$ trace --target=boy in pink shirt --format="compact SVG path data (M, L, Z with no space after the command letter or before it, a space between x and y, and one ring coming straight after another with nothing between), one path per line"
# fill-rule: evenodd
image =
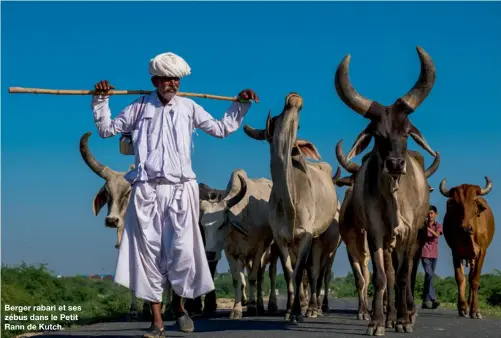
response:
M437 300L433 285L433 281L438 255L439 236L443 234L442 226L435 220L438 214L435 206L431 205L429 211L424 230L424 244L422 251L421 259L425 273L425 277L422 308L427 309L436 309L441 303Z

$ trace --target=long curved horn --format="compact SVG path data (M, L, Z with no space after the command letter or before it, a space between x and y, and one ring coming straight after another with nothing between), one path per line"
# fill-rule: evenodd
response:
M433 162L432 163L429 168L426 169L424 175L425 173L425 178L428 178L436 172L439 166L440 162L440 155L438 151L436 151L435 154L436 155Z
M265 140L265 136L266 130L262 129L256 129L246 124L243 127L244 132L251 138L255 139L256 140Z
M482 189L481 189L479 194L477 195L483 196L489 193L492 189L492 183L488 176L485 177L486 182L486 186Z
M240 189L235 193L234 192L234 183L230 191L227 196L223 199L223 203L225 207L225 210L228 210L238 203L243 199L246 194L247 190L247 185L245 179L239 174L237 174L238 177L240 181L241 185Z
M449 196L450 190L446 188L446 179L443 179L440 184L439 189L440 191L443 196L448 198Z
M88 146L88 139L92 133L88 132L81 136L80 143L80 152L83 159L90 169L103 179L108 180L114 172L110 169L95 159L95 158L91 153Z
M373 101L366 98L358 93L353 87L349 78L349 64L351 56L348 53L344 58L338 67L335 76L335 85L336 91L338 95L345 104L350 108L361 115L365 117L367 113L373 102Z
M407 104L414 111L424 101L431 91L435 82L436 76L436 72L433 61L426 51L422 47L416 46L421 65L421 69L419 77L416 83L408 93L401 97L401 100Z
M342 150L342 144L343 140L342 139L337 143L336 148L336 156L338 161L343 168L349 172L353 174L357 173L360 168L360 166L350 160L347 160Z

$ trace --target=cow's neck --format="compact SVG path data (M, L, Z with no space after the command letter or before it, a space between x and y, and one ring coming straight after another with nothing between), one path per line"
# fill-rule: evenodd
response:
M294 219L296 210L295 206L297 199L296 182L295 182L293 161L289 150L281 152L281 154L277 153L272 153L271 160L271 173L273 184L273 189L278 203L280 203L281 207L287 216L288 219Z
M394 179L385 174L382 173L383 167L383 161L374 149L367 160L366 181L368 183L369 193L380 201L386 225L390 229L395 229L398 225L398 214L397 193L395 190L395 184Z

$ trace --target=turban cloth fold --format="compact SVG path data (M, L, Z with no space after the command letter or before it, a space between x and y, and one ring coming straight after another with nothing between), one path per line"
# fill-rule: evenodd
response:
M191 74L191 69L184 59L173 53L169 52L160 54L151 59L149 65L149 71L152 76L161 76L182 78L183 77Z

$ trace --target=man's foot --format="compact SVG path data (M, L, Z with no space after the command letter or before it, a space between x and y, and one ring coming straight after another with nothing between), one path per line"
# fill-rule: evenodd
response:
M432 309L432 302L430 301L426 301L428 302L423 302L422 307L422 309Z
M148 328L148 332L143 335L143 338L156 338L165 337L165 331L163 326L163 324L161 328L152 323L150 327Z
M440 306L440 302L439 301L435 299L435 300L432 301L432 309L435 309L439 307Z
M185 313L181 313L176 316L176 324L181 332L193 332L194 330L194 324L187 312L183 312Z

